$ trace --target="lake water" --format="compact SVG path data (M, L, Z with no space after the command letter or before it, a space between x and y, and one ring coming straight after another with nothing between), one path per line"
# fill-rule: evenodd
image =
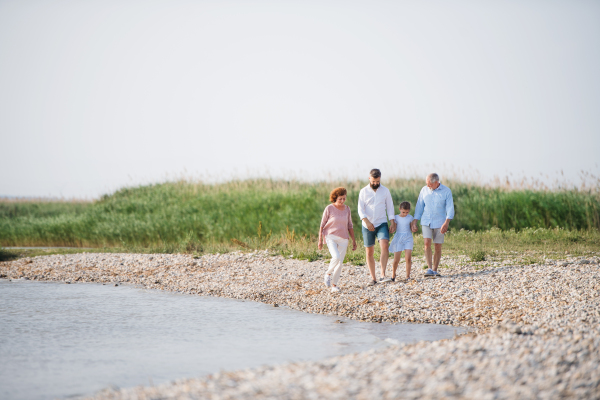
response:
M293 361L313 360L386 346L392 343L451 338L462 329L442 325L412 324L363 323L333 316L309 314L255 302L179 294L135 287L92 284L68 284L2 279L0 283L0 399L48 399L89 394L108 386L126 387L164 383L179 378L200 376L216 372Z

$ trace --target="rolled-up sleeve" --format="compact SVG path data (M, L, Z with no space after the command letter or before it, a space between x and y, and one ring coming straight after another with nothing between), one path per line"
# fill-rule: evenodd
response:
M452 193L450 189L447 189L448 192L446 200L446 219L450 219L450 220L454 218L454 211L453 198Z
M391 191L390 193L388 189L388 194L386 200L386 211L388 216L388 220L393 221L391 220L395 221L395 216L394 209L393 200L391 196Z
M423 190L421 190L419 194L415 209L414 219L416 220L420 220L422 216L424 209Z
M366 217L365 210L364 192L362 189L359 194L358 205L358 213L361 220L365 218Z
M323 228L326 224L329 218L329 215L328 208L326 207L323 214L321 223L320 227Z

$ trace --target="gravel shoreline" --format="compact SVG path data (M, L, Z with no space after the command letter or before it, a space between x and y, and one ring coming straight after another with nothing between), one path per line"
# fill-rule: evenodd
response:
M333 294L321 282L327 265L324 261L309 262L269 255L265 252L208 255L198 258L187 255L107 254L89 253L35 257L0 263L0 278L117 284L124 283L177 292L252 300L308 312L338 315L364 321L439 323L471 327L477 332L451 340L396 346L381 350L338 357L317 362L297 363L217 374L197 379L188 379L161 386L124 389L107 389L95 395L96 399L206 398L212 399L263 398L292 399L313 398L443 398L501 399L524 398L600 398L600 272L598 255L520 266L519 255L505 255L502 261L472 263L462 257L442 258L442 278L422 278L422 261L413 261L413 281L381 284L369 288L366 268L345 265L340 283L341 293Z

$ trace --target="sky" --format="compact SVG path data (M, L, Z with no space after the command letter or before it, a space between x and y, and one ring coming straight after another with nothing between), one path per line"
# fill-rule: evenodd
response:
M183 178L215 181L260 176L289 179L367 178L370 168L381 168L383 176L413 176L435 171L443 178L491 180L494 176L523 176L579 184L581 171L598 174L600 139L600 1L401 1L319 1L87 0L0 0L0 196L94 198L122 187Z

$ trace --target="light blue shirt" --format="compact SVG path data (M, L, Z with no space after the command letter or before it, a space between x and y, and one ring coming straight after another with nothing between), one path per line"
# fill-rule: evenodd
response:
M454 209L452 193L450 189L441 183L437 189L432 190L425 186L421 189L415 209L414 219L421 221L421 226L428 226L432 229L440 228L444 224L445 220L454 218Z

